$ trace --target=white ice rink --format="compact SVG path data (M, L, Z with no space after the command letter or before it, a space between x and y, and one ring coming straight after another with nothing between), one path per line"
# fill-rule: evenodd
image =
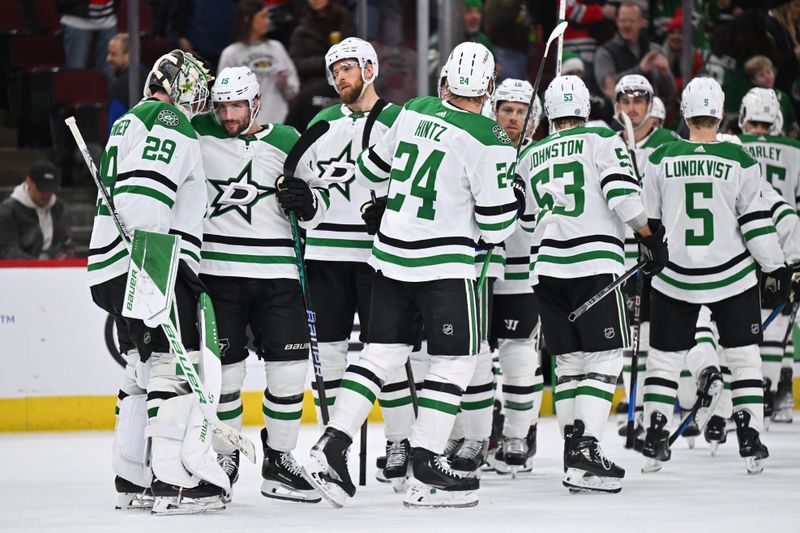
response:
M374 459L383 449L382 427L376 423L369 427L369 473L366 487L359 487L355 498L338 511L325 504L287 504L260 496L260 465L243 464L232 504L222 513L188 516L155 517L141 511L114 511L115 496L110 465L111 432L0 434L0 531L117 532L157 533L162 532L318 532L395 531L408 533L439 532L596 532L617 531L625 533L689 532L712 533L722 532L777 533L800 532L800 424L773 426L762 438L772 454L762 475L748 477L737 451L734 432L713 459L701 436L694 451L681 438L673 448L673 458L660 473L644 475L639 472L640 456L624 449L610 422L604 443L607 455L627 469L622 492L616 495L572 495L560 485L562 443L553 418L540 422L539 449L533 472L514 480L492 474L482 476L479 507L459 510L408 510L401 507L401 496L374 480ZM296 454L301 461L318 435L316 426L304 425ZM247 428L248 435L258 443L257 429ZM357 481L356 460L352 460L351 472Z

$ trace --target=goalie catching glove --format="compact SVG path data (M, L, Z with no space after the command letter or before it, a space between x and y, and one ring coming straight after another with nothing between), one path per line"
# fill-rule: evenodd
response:
M317 201L309 185L302 179L291 177L280 176L276 181L277 194L276 192L278 203L288 217L290 212L294 212L298 219L302 221L312 220L317 211Z
M645 265L641 268L642 273L648 276L653 276L662 271L669 261L669 256L667 244L665 237L666 236L665 227L660 223L656 225L649 223L651 234L645 237L641 236L638 232L634 234L639 244L639 251L640 257L646 261ZM652 229L655 225L656 229Z

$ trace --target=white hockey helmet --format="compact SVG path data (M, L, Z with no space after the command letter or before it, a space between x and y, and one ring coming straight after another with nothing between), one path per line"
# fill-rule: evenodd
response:
M682 95L681 108L682 116L685 118L704 116L710 116L721 120L723 116L723 109L725 96L718 82L712 78L704 77L698 77L691 80L684 89Z
M739 115L738 122L739 126L743 131L746 122L750 121L767 123L771 125L770 133L779 133L782 128L782 114L777 96L774 90L756 87L749 90L742 100L739 111Z
M492 96L492 106L495 113L499 104L504 101L520 103L529 105L533 94L533 88L529 82L525 80L507 78L498 85Z
M336 88L335 81L331 71L332 66L337 62L346 59L356 59L361 69L361 76L365 86L373 82L377 79L379 71L379 65L377 53L374 48L369 42L359 38L354 37L350 37L330 47L325 56L326 77L330 85ZM372 64L373 68L373 74L370 80L366 79L366 68L368 63Z
M492 53L482 44L470 42L465 42L456 46L450 54L446 63L448 86L449 92L456 96L467 97L475 97L487 94L491 95L490 85L494 78L495 70L495 63Z
M437 91L439 98L443 98L444 96L443 86L447 78L447 65L442 66L438 80Z
M588 119L590 112L590 96L587 87L579 77L572 75L567 75L554 78L545 92L544 99L544 108L549 120L568 117L576 117Z
M615 100L617 103L623 94L630 94L634 95L639 94L646 96L648 101L652 102L654 93L652 85L646 77L638 74L630 74L622 77L615 86Z
M176 49L162 56L156 60L146 79L143 92L145 99L152 96L154 87L164 90L169 96L173 104L184 112L189 119L207 110L209 97L209 89L208 85L214 78L204 64L195 58L192 54Z
M653 96L650 112L650 117L658 119L663 122L666 117L666 111L665 106L662 100L658 96Z
M241 66L237 67L227 67L218 73L217 80L211 90L212 104L247 100L250 111L250 121L245 131L249 130L259 112L261 104L260 86L255 75L249 67ZM216 106L214 106L214 116L221 122L217 112Z

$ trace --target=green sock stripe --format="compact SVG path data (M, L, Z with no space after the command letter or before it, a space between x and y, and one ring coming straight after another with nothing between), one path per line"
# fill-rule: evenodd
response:
M238 407L232 410L228 411L218 411L217 414L218 418L222 421L226 420L230 420L242 415L243 411L243 406L239 405Z
M662 394L650 393L645 393L643 396L643 401L646 402L650 401L653 402L664 403L670 405L675 405L675 398L676 397Z
M623 367L623 372L630 373L632 372L632 366L628 365ZM646 371L646 366L644 365L637 365L637 370L638 372L642 372Z
M493 406L494 402L494 398L488 398L487 399L471 402L461 401L461 409L471 411L489 408Z
M330 406L334 405L334 404L336 397L334 396L332 397L326 397L326 405ZM319 404L319 399L315 397L314 400L314 405L319 408L320 402Z
M761 354L761 358L762 362L766 362L781 363L783 358L783 356L781 355L763 354Z
M147 414L148 418L152 418L156 417L159 410L159 407L152 407L154 408L150 408L147 410Z
M263 414L269 418L277 420L299 420L302 415L302 409L298 410L299 411L287 412L276 411L269 409L266 405L262 405L262 410Z
M381 408L394 408L404 406L412 403L412 399L411 396L406 396L401 398L389 400L378 399Z
M557 391L554 395L554 401L558 402L565 399L574 399L576 395L577 389L575 388L565 390Z
M733 397L732 402L733 406L736 406L746 404L763 404L763 395L748 395L746 396Z
M519 411L524 411L533 409L533 401L527 402L517 402L507 401L503 404L505 408Z
M419 398L419 407L424 408L436 410L452 415L456 415L459 410L459 406L455 405L445 402L424 397Z
M576 395L592 396L611 402L613 399L613 393L604 390L589 386L579 386L576 390Z
M349 389L363 396L370 404L374 403L376 399L376 395L371 389L364 385L360 383L347 379L343 379L339 387Z
M687 377L692 377L692 375L690 371L686 370L682 370L680 373L680 377L684 378Z

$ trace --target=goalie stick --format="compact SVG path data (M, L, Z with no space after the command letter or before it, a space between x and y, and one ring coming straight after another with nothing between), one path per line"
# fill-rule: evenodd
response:
M212 399L198 375L191 361L187 356L185 348L177 333L171 317L169 322L160 325L176 355L179 364L199 404L205 418L211 424L214 435L237 449L254 464L256 460L256 453L254 444L242 433L220 421L212 403ZM131 242L131 237L114 205L112 198L102 181L87 146L77 125L74 117L67 117L65 122L74 138L92 177L103 199L107 206L128 253L130 254Z

